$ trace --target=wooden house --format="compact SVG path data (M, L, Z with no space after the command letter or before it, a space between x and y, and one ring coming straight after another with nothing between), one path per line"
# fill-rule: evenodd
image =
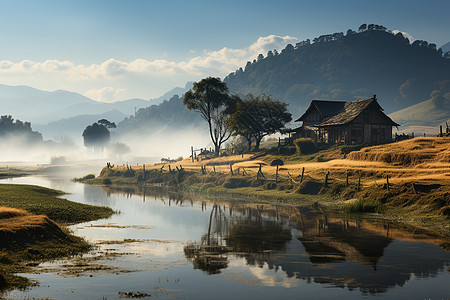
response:
M319 143L330 144L368 144L373 145L387 143L392 141L392 126L400 126L385 114L374 95L372 98L354 101L333 101L313 100L306 111L296 122L303 121L302 126L293 130L293 138L306 137L311 138Z

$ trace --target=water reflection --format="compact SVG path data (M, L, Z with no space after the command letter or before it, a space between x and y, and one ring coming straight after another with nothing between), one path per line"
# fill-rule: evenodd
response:
M449 242L420 231L393 225L387 221L342 217L326 212L294 207L247 203L237 200L213 200L195 196L169 192L162 188L149 188L139 187L125 188L88 186L77 183L66 183L70 193L68 199L88 204L107 205L121 212L110 219L78 224L72 228L76 234L83 236L94 242L120 241L133 238L135 242L100 246L120 252L137 254L121 256L104 263L114 267L140 271L112 278L108 275L89 277L89 285L80 286L76 293L87 291L98 294L99 285L108 285L108 299L114 298L118 290L148 287L150 277L159 287L162 274L170 274L184 282L183 287L167 284L168 289L182 289L187 298L197 298L197 286L202 286L203 298L230 298L230 292L234 296L250 295L263 298L272 298L282 295L287 298L293 298L302 293L308 298L319 296L327 298L360 298L360 293L350 292L357 289L366 294L388 293L382 297L403 298L417 295L417 291L425 287L420 297L446 298L449 294L445 290L450 274L447 270L450 262L450 255L438 246ZM58 279L43 282L42 286L52 286L52 292L47 294L44 288L33 288L31 295L45 298L49 295L58 295L62 298L71 298L68 293L58 294L56 282L64 281L64 285L76 285L77 279ZM43 178L29 178L28 182L49 186L59 185L60 181L55 179L45 183ZM121 228L99 226L111 223ZM25 179L13 179L19 184ZM398 287L403 287L400 297ZM336 286L343 289L328 289Z
M448 240L443 240L420 230L402 227L382 220L335 217L331 214L295 207L250 204L237 201L213 201L191 197L177 193L169 194L164 189L137 187L130 188L104 187L109 193L119 193L140 195L144 201L151 199L160 199L165 205L192 206L194 202L201 202L202 211L210 206L208 226L196 242L190 242L184 248L184 254L196 269L202 270L209 274L219 274L224 269L229 268L231 260L244 259L247 265L276 270L281 269L285 272L287 277L293 277L310 282L325 283L350 289L358 288L366 293L374 293L385 292L389 287L402 286L413 277L427 278L434 276L443 270L450 263L450 254L442 250L438 245L448 244Z

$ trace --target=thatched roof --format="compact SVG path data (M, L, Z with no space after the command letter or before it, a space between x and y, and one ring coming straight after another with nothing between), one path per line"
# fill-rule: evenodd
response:
M343 125L348 123L352 121L357 117L365 110L370 106L374 106L381 111L384 111L378 103L375 95L371 98L354 101L349 101L345 102L339 101L325 101L313 100L309 108L297 121L302 121L304 117L310 109L316 108L321 114L324 118L320 123L313 125L316 127L325 127L330 126ZM386 121L393 126L401 126L396 123L385 114Z

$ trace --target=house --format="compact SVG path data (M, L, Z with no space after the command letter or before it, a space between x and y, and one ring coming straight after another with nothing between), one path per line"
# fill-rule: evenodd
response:
M368 144L373 145L392 142L392 126L400 126L385 114L377 101L376 94L372 98L354 101L333 101L313 100L306 111L296 122L303 121L302 126L292 130L294 140L295 138L306 137L311 138L319 143L330 144Z

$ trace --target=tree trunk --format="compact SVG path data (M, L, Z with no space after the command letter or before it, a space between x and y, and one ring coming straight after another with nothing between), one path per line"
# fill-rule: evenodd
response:
M259 151L260 144L262 137L255 138L256 141L254 151Z
M220 145L216 144L214 144L215 151L214 153L216 157L218 157L220 153Z

